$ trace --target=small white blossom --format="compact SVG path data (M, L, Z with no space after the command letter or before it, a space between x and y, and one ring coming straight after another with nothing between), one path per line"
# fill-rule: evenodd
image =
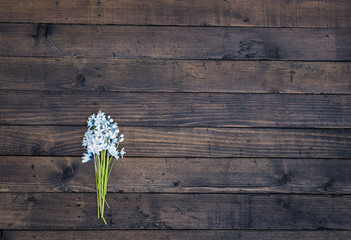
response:
M122 151L121 149L120 153L122 159L123 157L126 152L125 153L124 148L122 148Z
M119 143L123 142L124 140L124 134L120 134L119 139Z
M92 155L87 154L89 153L84 153L82 158L82 162L85 163L91 160L92 160Z

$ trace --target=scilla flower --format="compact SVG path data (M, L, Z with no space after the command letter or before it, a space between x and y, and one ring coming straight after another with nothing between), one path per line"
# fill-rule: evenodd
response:
M97 115L93 114L88 120L87 123L88 129L83 138L82 146L86 148L87 152L83 154L82 160L83 164L93 159L94 161L96 184L97 198L98 218L101 218L107 225L104 215L104 208L105 204L108 206L106 201L107 185L110 174L115 161L117 160L125 154L124 148L120 151L118 151L119 144L124 141L124 135L119 133L118 125L110 116L106 117L104 112L99 111Z

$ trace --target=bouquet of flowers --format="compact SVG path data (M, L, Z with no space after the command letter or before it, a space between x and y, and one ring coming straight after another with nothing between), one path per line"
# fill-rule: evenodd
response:
M109 207L106 200L107 185L112 168L115 162L119 157L123 158L124 153L124 148L118 151L119 144L124 141L124 134L119 134L119 130L117 124L110 116L106 117L104 112L99 111L97 115L93 114L88 120L87 123L88 129L84 136L82 146L87 148L87 152L83 154L82 161L84 163L94 159L95 174L96 182L97 202L98 218L101 218L106 225L107 223L104 217L104 208L105 204Z

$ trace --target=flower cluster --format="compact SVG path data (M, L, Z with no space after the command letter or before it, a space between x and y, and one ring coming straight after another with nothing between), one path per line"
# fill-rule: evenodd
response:
M94 165L96 184L97 201L98 219L101 218L106 225L107 223L104 217L104 209L105 205L109 206L106 201L107 187L108 182L112 168L116 160L123 156L125 154L124 149L118 152L118 146L124 139L124 134L119 135L119 131L116 121L115 124L110 116L106 117L104 112L99 111L97 115L93 114L88 120L88 129L84 136L82 146L87 147L87 152L83 154L82 161L84 163L94 159Z
M89 161L93 159L95 155L99 155L101 151L106 150L112 156L117 160L125 154L123 147L121 151L117 151L119 143L123 142L124 138L123 134L119 135L119 131L117 123L109 116L106 117L104 112L99 111L97 115L93 114L87 121L88 129L84 136L82 146L87 148L87 153L83 153L82 162L84 163Z

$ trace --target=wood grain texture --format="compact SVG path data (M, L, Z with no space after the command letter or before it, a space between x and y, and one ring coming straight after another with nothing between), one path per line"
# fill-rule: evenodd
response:
M120 127L121 132L125 134L126 139L122 146L126 148L127 156L144 157L270 157L293 158L351 158L351 129L303 129L245 128L186 128L160 127L154 128L132 127ZM86 128L75 126L1 126L0 131L2 135L0 143L0 155L21 155L82 156L84 149L80 146Z
M229 158L125 158L117 161L110 177L108 192L145 193L151 192L156 193L285 193L351 194L351 188L351 163L350 159L281 159ZM81 157L37 157L1 156L0 161L0 192L95 192L93 163L81 164Z
M63 0L32 0L28 1L12 0L2 0L0 6L0 21L5 22L66 23L95 24L116 24L139 25L171 25L194 26L247 26L270 27L286 27L349 28L351 24L351 3L345 0L329 1L325 0L321 1L294 0L290 1L276 0L270 0L262 2L253 0L227 0L223 1L209 0L179 1L158 0L154 1L141 0L92 1L77 0L73 1Z
M351 232L351 106L351 2L346 0L269 0L260 2L253 0L196 0L192 1L146 0L92 1L88 0L2 0L0 7L0 239L179 239L349 239ZM97 218L93 163L82 164L80 157L85 150L81 147L87 117L100 109L109 113L121 123L120 130L126 135L125 148L127 156L116 164L109 185L107 199L111 207L106 210L107 226Z
M121 91L178 92L213 92L236 93L316 93L351 94L351 71L349 62L301 62L279 61L220 61L172 60L112 59L70 58L0 57L0 90L73 90L96 91Z
M34 24L0 24L0 56L52 56L57 57L70 56L108 58L143 58L166 59L189 59L260 60L266 59L271 60L351 60L351 29L309 29L299 28L291 29L283 28L279 29L275 28L237 28L165 27L108 26L94 25L56 25Z
M350 231L322 230L317 231L305 230L301 231L277 230L273 231L269 230L218 230L214 231L208 230L156 230L151 231L147 230L111 230L107 231L99 230L82 230L78 231L70 230L64 231L5 231L3 240L25 240L32 239L41 240L48 239L52 240L73 239L77 240L96 239L100 240L107 239L138 239L142 240L147 239L162 240L166 239L179 240L191 240L200 239L204 240L223 239L229 239L250 240L254 239L265 240L279 240L283 239L290 240L300 239L319 240L345 240L351 235Z
M15 125L25 124L38 125L86 125L87 117L101 109L113 117L118 116L118 122L134 126L190 126L213 127L296 127L319 128L344 128L351 127L351 95L292 95L270 94L226 94L204 93L126 93L104 92L78 92L46 91L42 92L14 91L0 91L0 98L1 103L0 110L0 124Z
M351 229L351 212L344 209L351 209L351 196L293 195L226 194L121 194L111 193L106 196L111 208L104 209L108 226L96 218L96 193L0 193L0 213L0 228L5 229L94 229L224 229L325 229Z

